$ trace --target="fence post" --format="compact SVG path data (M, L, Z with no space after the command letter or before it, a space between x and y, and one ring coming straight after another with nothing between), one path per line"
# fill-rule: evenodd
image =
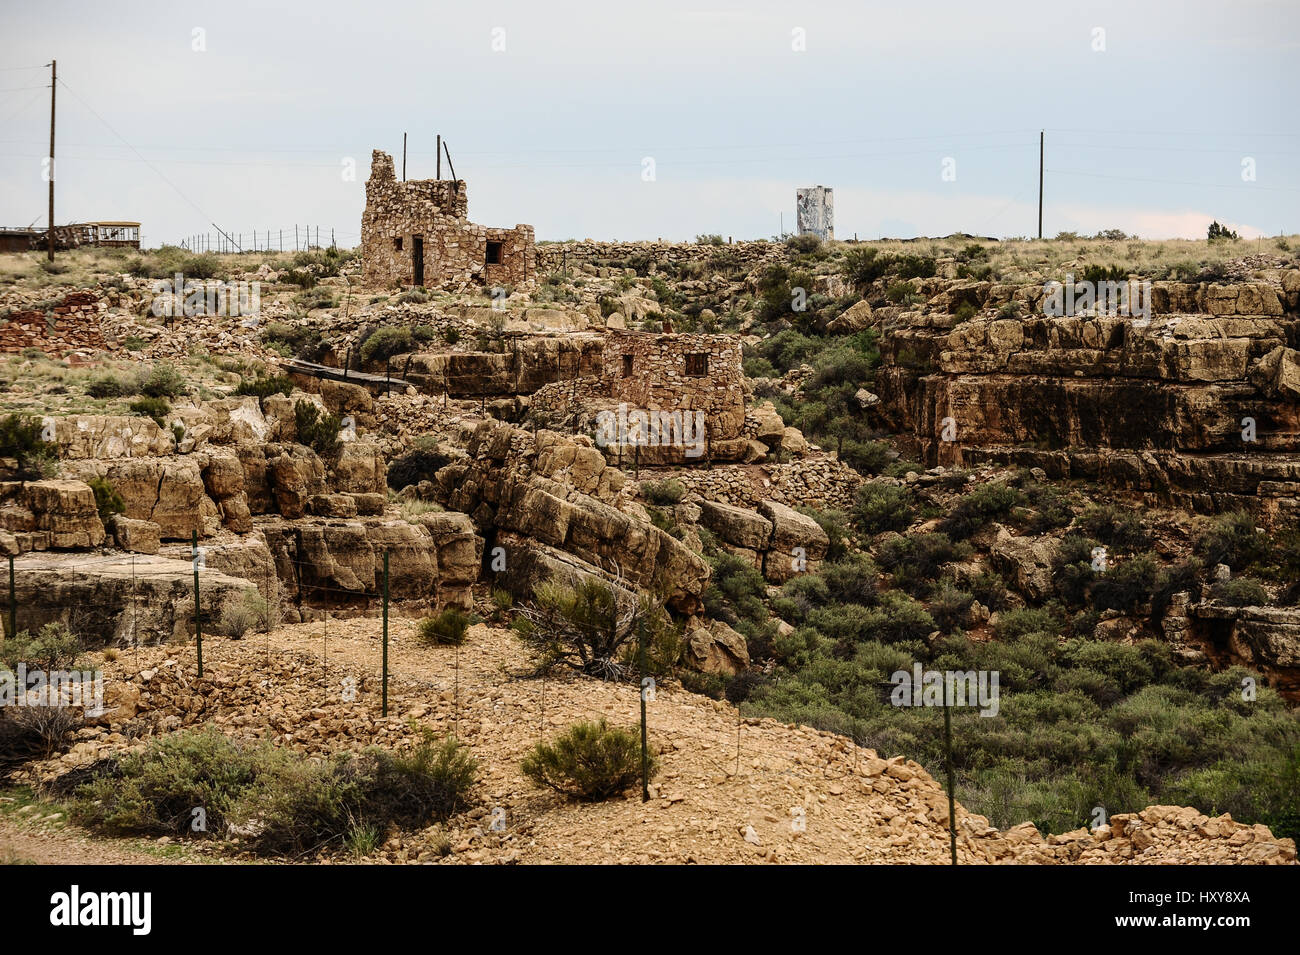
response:
M192 530L192 559L194 582L194 595L195 609L194 614L196 634L198 677L202 679L203 673L202 639L201 624L199 578L199 567L197 539L197 530Z
M384 552L383 567L383 624L382 643L383 647L382 656L382 716L386 717L388 710L388 612L389 590L389 552L387 547Z
M951 865L957 866L956 830L955 825L955 803L952 746L951 711L948 686L944 687L944 732L945 760L948 794L949 822Z
M649 799L648 785L649 767L647 733L647 697L645 659L645 629L643 617L638 610L637 621L639 669L640 673L640 713L642 801L646 803Z

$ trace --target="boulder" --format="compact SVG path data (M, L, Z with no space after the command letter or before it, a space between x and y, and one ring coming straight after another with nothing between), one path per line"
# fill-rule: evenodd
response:
M763 567L764 575L769 582L780 584L804 571L814 571L829 549L829 537L816 521L782 504L772 501L762 501L759 506L759 512L772 523L773 529Z
M712 621L709 625L696 628L686 637L685 658L687 665L701 672L725 675L735 675L748 667L750 662L746 641L743 636L721 621Z
M118 548L129 552L143 554L157 554L160 548L161 529L156 522L128 518L118 515L113 519L113 532Z
M34 516L35 530L48 532L49 547L65 549L98 547L105 539L105 530L98 513L94 492L88 484L71 480L47 480L32 482L26 485L26 508Z
M990 555L994 568L1006 577L1015 590L1034 602L1039 602L1048 599L1053 592L1052 566L1055 550L1053 542L1049 540L1013 536L1006 528L999 525L995 530L996 535L990 547Z
M766 550L772 534L772 522L754 511L721 502L705 501L700 503L701 523L726 543L754 551Z

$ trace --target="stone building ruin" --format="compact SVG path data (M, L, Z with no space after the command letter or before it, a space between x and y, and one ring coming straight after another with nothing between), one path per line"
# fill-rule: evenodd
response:
M417 286L462 291L474 286L497 287L524 285L534 280L537 265L533 226L520 224L510 229L483 226L467 221L467 182L457 179L398 180L391 155L374 149L361 232L363 273L368 286Z

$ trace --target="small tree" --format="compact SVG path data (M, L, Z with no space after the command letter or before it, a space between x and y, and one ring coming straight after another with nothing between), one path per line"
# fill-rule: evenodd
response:
M1207 240L1211 243L1218 241L1237 240L1240 238L1238 233L1225 226L1221 225L1215 220L1209 226L1207 232Z
M553 580L536 586L532 603L520 609L513 627L538 656L541 671L560 664L606 680L622 680L632 675L635 661L629 662L627 652L641 636L649 645L670 623L660 601L649 597L638 598L619 584L612 586L591 577L572 587Z

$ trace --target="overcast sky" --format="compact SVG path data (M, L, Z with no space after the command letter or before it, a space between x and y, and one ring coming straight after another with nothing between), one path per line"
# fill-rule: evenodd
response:
M0 0L0 226L45 222L49 108L48 70L34 69L58 58L57 221L141 220L146 246L177 241L219 225L233 232L291 232L295 223L335 230L340 245L356 244L372 148L393 153L400 172L403 130L409 134L407 177L433 177L435 133L447 138L457 175L468 182L470 219L489 225L533 224L539 238L684 239L703 233L765 238L793 225L796 187L820 184L834 188L836 236L1033 235L1037 229L1038 130L1046 128L1045 234L1118 228L1147 237L1202 237L1211 217L1250 235L1300 232L1300 5L1293 0L1069 2L813 2L423 2L20 2Z

